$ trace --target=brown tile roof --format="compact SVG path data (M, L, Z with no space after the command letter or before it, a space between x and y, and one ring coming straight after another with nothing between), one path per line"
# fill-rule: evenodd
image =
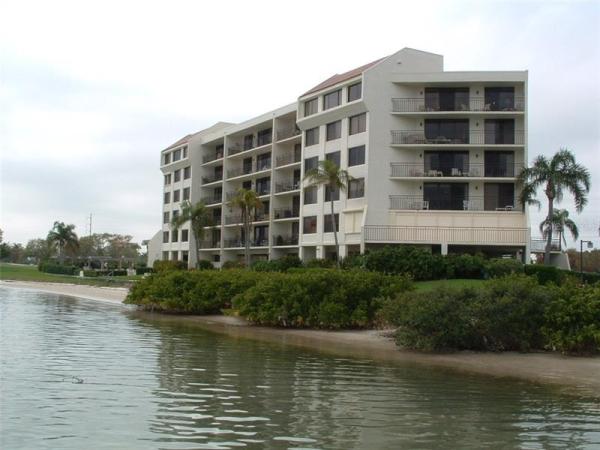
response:
M305 96L310 94L324 89L355 77L361 74L368 69L381 61L387 57L385 57L351 70L341 74L336 74L314 87L300 96L301 97Z

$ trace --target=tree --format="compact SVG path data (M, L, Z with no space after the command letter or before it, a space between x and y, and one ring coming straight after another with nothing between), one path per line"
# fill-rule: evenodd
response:
M244 235L245 259L246 267L250 267L250 249L252 220L255 214L256 210L262 207L262 203L258 197L258 194L254 191L240 188L229 202L229 207L239 209L242 220Z
M548 201L547 232L544 261L545 266L549 264L553 231L554 202L560 203L566 190L572 194L575 202L576 210L579 214L587 203L587 195L590 189L590 174L586 168L575 161L575 156L567 149L561 149L549 159L541 154L534 161L533 166L524 169L519 176L519 180L523 185L520 198L522 204L535 204L540 206L540 202L535 199L538 188L543 188Z
M47 239L56 245L58 250L58 257L61 264L64 260L64 254L65 250L74 251L78 250L79 244L78 237L74 231L75 225L71 224L66 226L64 222L55 221L53 227L48 234Z
M185 223L190 222L190 227L195 242L196 254L196 268L199 268L200 262L200 253L201 241L203 240L205 232L205 227L212 226L213 224L212 218L208 210L203 202L199 202L195 204L185 200L181 205L181 213L177 216L173 217L171 224L172 229L177 232Z
M337 190L343 192L347 190L349 182L352 178L347 171L339 168L333 161L325 160L319 162L318 166L308 171L303 178L309 182L308 186L318 187L319 186L324 186L330 190L331 219L336 251L336 263L338 268L340 267L339 254L339 246L337 234L337 224L335 223L334 208L334 198L333 193Z
M34 258L38 262L48 260L54 253L54 247L53 243L46 239L43 239L32 239L27 242L25 249L25 256L29 258Z
M139 251L140 247L139 244L131 242L133 237L129 235L111 234L106 241L108 242L107 251L109 256L119 261L119 268L122 268L121 265L123 258L136 259L139 255Z
M552 228L558 231L559 239L559 244L560 246L563 242L566 248L567 243L564 234L565 230L569 231L575 241L578 239L579 233L578 228L574 221L569 218L569 212L565 209L555 209L552 221ZM544 238L547 238L549 231L548 218L541 222L539 228Z

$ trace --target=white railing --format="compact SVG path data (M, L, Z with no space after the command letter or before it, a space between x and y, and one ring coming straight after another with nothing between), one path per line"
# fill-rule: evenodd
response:
M522 228L449 227L387 226L364 226L363 231L365 242L395 243L435 243L466 244L478 244L482 245L489 244L526 245L528 237L528 228Z

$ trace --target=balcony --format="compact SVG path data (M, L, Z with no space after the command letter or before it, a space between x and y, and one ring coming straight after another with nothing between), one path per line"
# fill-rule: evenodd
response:
M518 199L514 198L507 201L504 197L485 196L455 197L434 197L425 199L423 196L401 195L390 195L390 210L426 210L449 211L485 211L508 212L522 212Z
M222 181L223 177L222 173L218 173L216 174L215 174L207 176L204 176L200 179L202 179L202 183L205 184L213 183L218 181Z
M301 132L298 128L294 126L294 127L285 128L277 131L277 141L288 139L292 137L297 136L301 134Z
M499 133L487 132L480 130L445 136L427 136L423 129L419 130L395 130L391 131L392 145L458 145L476 145L481 146L486 145L524 145L524 134L523 130L516 130L512 133Z
M298 208L288 207L290 208L275 208L273 211L273 216L274 220L278 220L294 218L298 218L299 216L299 212Z
M211 155L207 155L203 157L203 164L204 164L221 159L225 156L224 155L222 151L221 152L217 152Z
M210 197L205 197L201 198L201 200L206 206L218 204L222 202L222 198L219 196L208 196Z
M244 248L245 244L244 240L240 239L224 239L224 248ZM268 239L254 239L250 241L250 247L268 247Z
M429 227L415 226L366 226L362 229L365 243L422 243L426 244L437 243L472 245L514 245L525 246L528 238L528 228L500 227L441 227L433 226Z
M488 98L482 97L466 97L455 98L454 101L444 105L434 101L428 101L424 98L392 98L392 113L399 113L457 112L524 112L525 98L521 97L504 98L502 102L498 102Z
M524 167L523 163L518 163L511 165L496 165L480 163L467 163L451 165L443 165L435 166L418 163L391 163L391 178L411 178L440 177L454 177L458 178L473 177L496 177L513 178L518 176Z
M294 191L298 190L300 187L300 181L298 180L288 180L290 181L285 181L278 183L276 183L275 190L276 194Z
M281 155L276 158L276 167L280 167L296 163L299 163L301 160L301 156L298 152L298 154L292 153L287 154Z
M226 216L225 219L225 225L242 224L243 222L242 217L239 213L234 215ZM269 221L269 213L263 212L257 212L253 218L253 222L258 222Z
M214 240L204 240L200 242L200 245L201 249L211 249L220 248L220 241Z
M530 239L530 251L533 253L545 253L546 242L547 243L545 239ZM553 239L551 243L551 252L560 252L562 247L560 239Z
M299 240L298 235L285 236L281 235L274 235L273 238L273 246L294 246L298 245Z

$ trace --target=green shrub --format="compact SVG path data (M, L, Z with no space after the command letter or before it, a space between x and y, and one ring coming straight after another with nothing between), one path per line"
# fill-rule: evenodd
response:
M357 269L366 269L366 260L365 255L359 254L355 254L346 257L342 259L341 264L342 269L348 270Z
M197 270L187 271L166 271L158 272L147 278L139 281L131 288L125 303L138 305L146 309L176 313L205 314L214 314L219 313L221 309L230 308L232 300L235 296L247 290L259 281L263 275L255 272L231 269L226 271Z
M43 262L38 265L38 270L41 272L56 274L70 275L74 275L78 274L78 268L72 265L63 265L50 262Z
M420 248L409 246L387 246L380 249L369 251L365 256L365 267L367 270L380 272L388 274L409 274L414 280L430 280L444 277L447 271L444 259L440 256L433 255L428 251Z
M143 275L147 273L153 273L153 268L147 267L136 267L136 275Z
M560 272L568 277L568 278L580 280L587 284L594 284L600 282L600 273L586 272L582 273L574 270L565 270L559 269Z
M527 351L533 349L543 349L545 345L545 340L541 330L544 324L544 312L554 294L553 290L539 284L534 278L515 274L491 280L485 283L483 287L476 292L472 321L476 324L478 338L484 342L484 349L494 351L512 350L517 351Z
M511 258L510 259L504 258L499 258L497 259L491 259L485 262L485 274L487 278L494 278L503 277L512 274L518 274L524 272L524 266L519 260Z
M336 261L329 259L312 259L314 260L307 261L304 266L309 269L322 268L326 269L328 268L332 268L336 267Z
M600 284L593 285L579 286L573 281L569 281L562 286L556 289L557 294L544 313L545 323L543 331L548 341L548 347L566 353L595 353L600 352Z
M252 263L251 269L258 272L268 272L281 271L281 266L279 261L273 260L270 261L266 260L259 260Z
M233 260L231 261L227 261L222 264L221 268L224 269L241 269L245 268L245 263L242 261Z
M292 254L288 254L277 260L281 271L287 271L293 268L299 268L303 267L303 263L301 259L296 255Z
M198 260L197 267L195 267L199 270L214 270L214 266L213 265L210 261L206 260L200 260L199 262Z
M531 276L535 276L540 284L544 284L553 283L558 285L565 279L565 274L561 271L555 267L551 266L547 266L539 264L524 265L524 273Z
M450 254L445 257L446 263L447 265L446 274L448 278L473 279L479 279L483 278L486 261L482 255L458 254Z
M98 271L94 270L84 270L83 273L84 277L97 277L98 275Z
M380 303L379 298L410 289L413 285L407 276L387 276L382 274L362 271L348 271L312 269L286 273L267 273L257 284L235 298L234 305L244 317L257 324L288 327L306 327L334 329L364 327L372 325Z
M156 260L153 264L153 269L155 272L159 272L179 270L183 270L187 269L187 264L181 261L167 260Z

